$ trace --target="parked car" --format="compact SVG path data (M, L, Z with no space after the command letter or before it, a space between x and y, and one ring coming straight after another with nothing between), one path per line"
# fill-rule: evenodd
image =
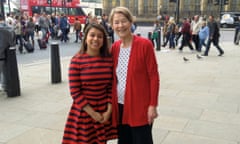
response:
M233 28L234 27L239 23L240 12L226 12L222 13L222 14L220 22L220 26L224 28L231 27Z

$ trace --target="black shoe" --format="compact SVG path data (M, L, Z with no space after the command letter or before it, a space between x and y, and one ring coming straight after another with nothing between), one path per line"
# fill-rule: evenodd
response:
M218 56L222 56L224 53L225 52L221 52Z
M200 56L208 56L208 54L203 54Z

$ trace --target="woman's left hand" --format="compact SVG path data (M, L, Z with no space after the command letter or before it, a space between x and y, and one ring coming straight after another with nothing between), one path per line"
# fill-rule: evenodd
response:
M151 124L152 124L155 118L157 118L158 115L157 110L155 106L149 106L148 111L148 123Z

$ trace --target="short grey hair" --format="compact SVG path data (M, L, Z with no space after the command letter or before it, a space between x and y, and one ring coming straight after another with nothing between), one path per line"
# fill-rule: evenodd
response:
M133 23L134 19L134 18L131 12L128 8L124 7L115 7L117 8L113 8L111 11L109 18L109 22L112 27L113 23L113 18L114 14L119 13L117 14L122 14L127 18L129 22Z

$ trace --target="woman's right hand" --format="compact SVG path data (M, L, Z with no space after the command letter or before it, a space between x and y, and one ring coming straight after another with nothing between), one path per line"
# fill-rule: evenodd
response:
M102 120L103 122L104 118L99 112L93 111L95 112L93 112L89 115L96 121L101 123Z
M105 118L100 114L100 113L95 111L90 105L87 105L82 109L87 113L91 116L91 119L92 117L95 121L100 122Z

